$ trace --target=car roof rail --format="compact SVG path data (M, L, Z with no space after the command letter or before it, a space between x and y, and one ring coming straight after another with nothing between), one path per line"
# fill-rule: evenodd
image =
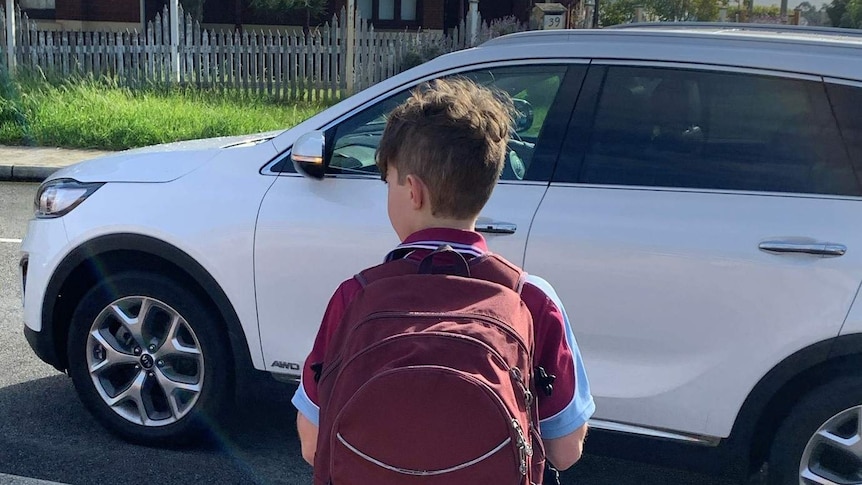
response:
M690 30L716 30L739 31L753 31L783 33L792 33L807 34L831 37L862 37L862 30L856 29L830 27L774 24L739 23L730 22L635 22L606 27L606 29L621 29Z

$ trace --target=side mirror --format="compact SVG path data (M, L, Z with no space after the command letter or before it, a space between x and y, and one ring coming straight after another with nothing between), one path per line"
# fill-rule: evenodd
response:
M514 106L517 112L514 118L513 128L516 133L521 133L531 128L534 122L534 111L531 103L523 99L513 98Z
M325 163L325 136L323 131L312 131L299 137L293 145L291 152L291 160L297 172L311 178L319 180L324 178L326 168Z

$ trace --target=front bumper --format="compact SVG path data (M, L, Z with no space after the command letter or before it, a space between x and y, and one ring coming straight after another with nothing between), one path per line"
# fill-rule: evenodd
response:
M58 363L58 359L53 340L53 336L50 332L42 331L35 331L25 325L24 330L24 335L28 343L38 357L43 361L51 365L61 372L65 370Z
M27 233L21 245L19 266L24 315L24 335L30 346L40 359L62 371L60 363L53 330L48 322L43 321L43 309L47 290L53 274L68 248L68 240L62 218L55 219L34 219L29 222Z

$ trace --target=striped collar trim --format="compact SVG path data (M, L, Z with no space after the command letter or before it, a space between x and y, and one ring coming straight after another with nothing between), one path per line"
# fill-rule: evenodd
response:
M475 232L451 229L426 229L413 234L386 256L385 262L406 257L415 250L435 250L444 245L448 245L463 255L476 257L485 255L489 252L484 238L481 234Z

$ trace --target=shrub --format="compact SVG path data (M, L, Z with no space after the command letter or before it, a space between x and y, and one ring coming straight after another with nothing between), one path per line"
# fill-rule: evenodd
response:
M415 67L439 56L447 53L451 51L443 46L435 43L418 41L408 50L402 59L402 69L405 70Z
M513 33L520 32L527 30L527 26L519 21L516 16L508 16L493 20L490 24L489 29L490 37L493 38Z

